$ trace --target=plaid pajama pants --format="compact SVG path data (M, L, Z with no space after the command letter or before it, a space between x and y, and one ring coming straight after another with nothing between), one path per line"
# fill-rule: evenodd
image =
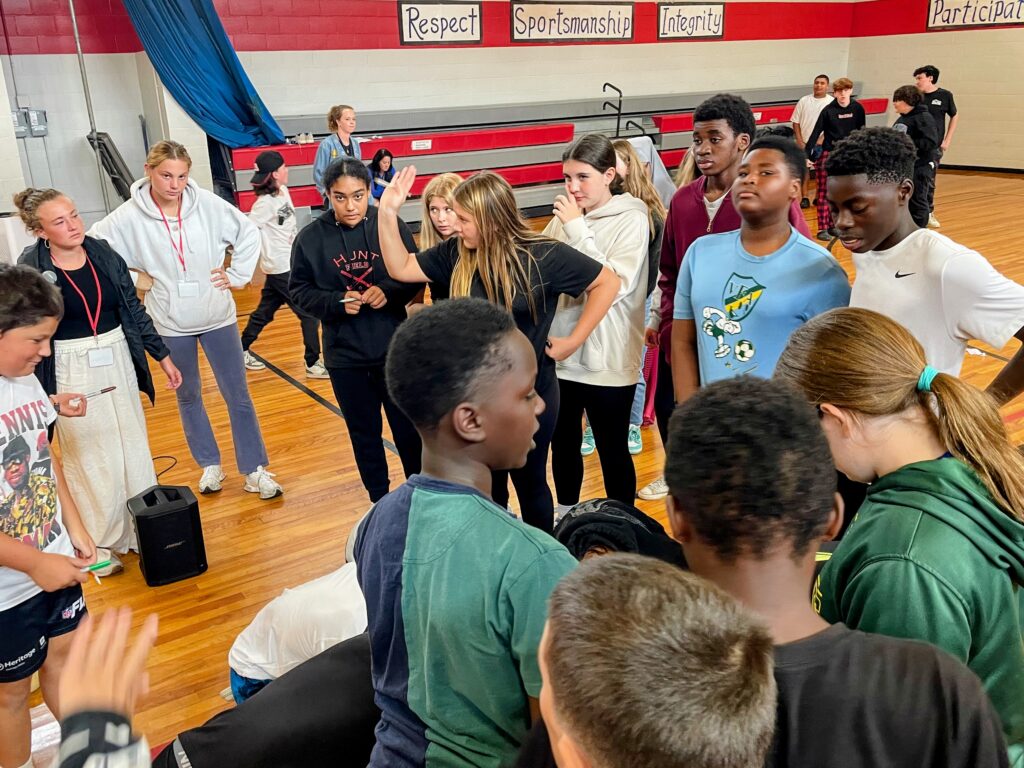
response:
M827 184L827 178L825 168L825 163L830 152L823 151L821 156L815 163L814 167L817 187L815 201L818 226L818 231L828 231L832 226L832 222L831 215L826 196Z

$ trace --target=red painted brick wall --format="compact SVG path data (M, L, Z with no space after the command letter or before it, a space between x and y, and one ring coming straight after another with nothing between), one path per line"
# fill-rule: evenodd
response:
M397 3L392 0L213 0L225 28L237 51L376 49L399 48ZM730 2L727 7L725 40L836 38L925 32L928 0L874 0L855 4L831 2L780 2L774 3ZM75 49L67 0L0 0L0 15L6 35L0 40L0 54L74 53ZM83 50L88 53L131 53L143 50L120 0L75 0ZM508 0L488 0L483 3L483 46L510 46L510 17ZM634 43L656 42L657 3L651 0L636 2Z
M74 53L76 49L73 35L70 11L67 0L0 0L0 17L4 34L0 39L0 54L39 54ZM84 51L88 53L129 53L141 51L142 47L121 0L75 0L76 17Z

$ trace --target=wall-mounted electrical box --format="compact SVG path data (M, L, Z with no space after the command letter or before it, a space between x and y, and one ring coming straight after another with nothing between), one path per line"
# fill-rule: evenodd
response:
M44 110L27 109L28 116L29 132L32 137L43 137L48 135L48 127L46 111Z
M11 116L14 128L16 138L25 138L29 135L29 131L27 110L19 110L11 111Z
M46 111L27 108L22 108L11 112L16 138L43 137L48 136L48 125Z

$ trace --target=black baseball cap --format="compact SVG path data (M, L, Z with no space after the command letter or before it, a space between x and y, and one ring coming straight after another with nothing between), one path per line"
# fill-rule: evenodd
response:
M262 185L271 173L275 172L285 164L283 156L277 151L269 150L261 153L257 156L255 165L256 171L251 180L251 184L255 186Z

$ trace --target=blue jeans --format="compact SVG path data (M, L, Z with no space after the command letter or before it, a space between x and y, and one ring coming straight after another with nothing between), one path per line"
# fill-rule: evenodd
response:
M202 467L221 464L221 454L202 397L202 385L198 362L198 347L200 343L211 367L219 390L227 405L238 470L243 474L254 472L258 466L267 466L268 460L255 409L248 390L239 334L236 324L191 336L161 336L182 376L182 384L176 392L178 410L189 448L194 460Z
M229 668L231 692L237 705L248 699L272 681L270 680L259 680L248 678L238 674L233 669Z

